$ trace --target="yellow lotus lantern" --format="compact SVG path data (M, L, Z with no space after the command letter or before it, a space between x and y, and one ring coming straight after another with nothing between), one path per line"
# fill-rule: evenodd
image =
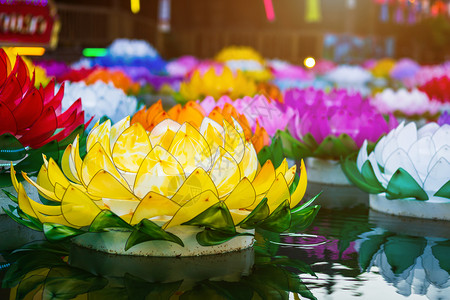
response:
M256 85L254 81L249 79L239 70L234 73L229 67L223 67L220 74L216 73L215 68L211 67L204 74L199 70L194 71L190 79L180 84L180 95L185 101L194 100L201 100L207 96L211 96L216 99L218 99L222 96L227 95L232 99L242 98L244 96L253 96L256 92Z
M78 136L65 150L60 168L53 159L45 159L35 183L23 172L23 177L38 189L39 193L51 203L43 203L28 197L21 183L17 181L12 165L11 178L18 197L10 196L18 205L17 212L7 211L9 215L27 226L41 228L49 240L58 240L70 237L75 242L98 250L123 254L166 256L188 256L230 251L246 248L252 246L254 229L258 227L277 232L285 231L291 227L311 222L318 210L318 206L308 206L311 202L294 209L305 193L307 177L305 168L302 161L300 175L296 177L296 166L289 168L285 159L277 169L268 161L261 167L252 143L246 141L243 129L237 121L218 123L208 118L204 118L198 130L188 122L180 124L168 118L157 125L148 133L139 122L131 125L128 117L112 126L109 120L101 124L96 124L87 137L87 153L83 160L80 156Z

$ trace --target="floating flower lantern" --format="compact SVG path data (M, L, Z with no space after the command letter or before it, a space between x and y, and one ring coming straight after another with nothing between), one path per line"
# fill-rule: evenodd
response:
M450 125L446 124L440 126L435 123L430 123L417 130L416 123L410 123L405 126L402 122L397 128L378 141L373 151L369 153L367 142L364 143L357 157L356 164L351 159L347 159L343 165L344 170L349 178L354 184L370 194L370 205L372 209L391 214L424 218L449 219L450 209Z
M427 94L430 99L436 100L448 105L450 102L450 88L449 90L450 82L450 76L443 76L438 78L434 78L423 85L419 87L419 89Z
M360 94L364 95L368 95L370 91L366 85L372 80L372 76L370 72L359 66L342 65L333 69L329 72L325 74L324 78L333 83L334 83L337 88L342 89L346 89L350 91L362 93Z
M252 79L258 81L266 81L272 78L272 74L268 68L267 70L265 61L261 55L254 49L250 47L240 46L231 46L223 49L216 55L215 60L224 63L233 71L241 70L246 76Z
M384 58L377 61L370 71L375 78L381 78L388 79L393 68L395 67L396 61L392 59L388 58Z
M440 125L441 126L445 124L449 124L450 126L450 115L449 110L448 112L447 110L443 112L440 116L437 122L439 126Z
M165 68L166 63L160 56L154 47L153 47L147 42L143 40L116 39L107 49L107 55L101 57L97 57L94 62L97 65L108 67L127 66L132 66L136 67L141 66L146 68L154 74L162 74L166 73Z
M60 108L64 93L64 85L55 93L55 84L52 80L44 89L41 84L40 89L34 88L34 77L30 78L28 68L19 55L13 67L4 50L0 49L0 183L0 187L10 187L10 162L13 161L16 169L25 171L33 175L39 170L40 164L35 162L44 154L59 161L59 152L72 142L76 135L84 133L84 113L81 108L81 100L76 101L64 111ZM0 198L3 203L5 198Z
M56 78L58 82L62 82L66 81L73 82L77 82L82 81L87 78L90 74L94 72L98 68L83 68L85 67L77 69L72 68L66 73Z
M42 196L48 199L53 205L44 204L29 198L12 170L11 175L17 195L18 208L23 213L17 220L28 226L30 222L41 227L48 239L57 240L72 237L72 241L80 245L106 252L135 255L168 256L193 256L226 252L251 247L253 240L253 229L259 227L270 231L281 232L308 219L317 212L318 207L308 207L311 201L295 209L303 196L306 188L306 168L301 164L300 177L296 177L296 167L288 168L285 160L276 170L269 160L260 168L254 146L245 140L244 131L237 121L230 123L224 120L221 125L208 118L203 120L199 131L189 123L180 124L169 119L160 123L148 134L139 122L131 125L128 117L112 126L109 120L94 127L87 138L87 153L83 160L80 156L78 136L65 150L60 168L53 159L45 159L36 183L23 173L24 178L38 189Z
M107 84L102 81L98 81L90 85L87 85L83 82L72 83L68 82L65 83L64 97L62 103L63 110L69 107L81 97L87 119L93 118L95 122L104 116L108 117L114 124L127 116L135 113L138 107L138 102L136 98L132 96L127 96L122 90L117 88L111 83Z
M310 181L325 182L340 185L350 185L341 170L339 164L340 159L358 151L365 139L373 143L397 124L392 115L389 122L366 100L357 93L350 93L344 90L332 90L329 94L323 91L311 89L301 90L293 89L287 91L285 95L285 105L295 111L295 115L289 123L289 132L280 132L283 142L285 153L292 158L305 157L311 157L307 162L310 172Z
M409 79L409 78L413 78L420 69L420 65L416 62L410 59L400 59L390 71L390 77L396 80L403 81Z
M200 62L196 57L192 56L183 56L169 62L168 63L166 67L168 73L172 76L185 76L197 67L197 66Z
M242 72L238 71L234 74L228 67L222 67L220 71L218 72L217 68L210 68L203 74L198 70L194 71L190 78L180 84L180 101L198 100L210 96L217 99L224 95L228 95L230 98L235 99L249 95L252 96L256 93L256 84L244 76Z
M375 95L371 101L371 102L381 113L386 114L392 113L398 117L419 120L436 120L442 105L441 103L435 100L431 100L426 94L416 89L409 91L403 88L396 91L390 89L386 89L382 92Z
M223 109L228 105L232 105L236 109L239 114L243 114L249 122L249 124L253 131L257 131L257 127L263 127L269 136L274 136L277 131L286 129L289 121L294 113L292 109L288 108L286 112L281 109L276 102L270 100L263 95L257 95L253 97L244 97L233 101L227 96L220 97L216 102L214 98L210 97L206 97L200 104L207 114L211 113L215 107L219 107Z
M199 129L205 116L207 116L221 125L224 119L231 123L233 122L233 117L240 125L244 131L246 141L251 141L257 153L265 146L270 144L270 139L266 131L258 125L253 128L250 125L245 115L239 114L235 107L230 104L223 106L219 106L213 105L210 110L206 113L202 106L196 102L190 101L183 106L179 104L173 107L166 112L163 108L161 100L159 101L147 109L145 107L136 113L131 120L131 124L139 123L150 133L157 124L166 119L171 119L179 123L189 122L192 125L197 129ZM208 98L212 100L215 103L214 99Z
M139 84L134 82L123 72L119 70L100 69L100 68L94 71L88 75L84 81L88 85L92 84L98 81L102 81L105 83L112 83L115 87L123 90L127 94L131 94L135 95L139 93L140 88Z
M407 88L419 87L436 78L439 78L445 76L450 76L450 65L448 62L447 64L427 66L422 67L417 71L413 77L404 78L403 82Z

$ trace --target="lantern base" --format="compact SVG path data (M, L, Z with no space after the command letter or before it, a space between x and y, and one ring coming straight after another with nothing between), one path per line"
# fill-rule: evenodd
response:
M374 210L388 214L400 216L429 219L445 220L450 221L450 201L440 197L435 197L426 201L421 201L410 198L406 199L398 199L390 200L386 198L385 193L379 194L372 194L369 196L370 202L370 208Z
M196 226L188 226L184 225L170 228L167 231L172 233L179 237L184 243L184 247L172 242L164 241L148 241L137 245L125 251L125 245L131 232L113 231L98 233L87 233L73 238L72 241L75 245L95 250L112 254L140 256L169 257L183 257L209 255L219 254L242 250L252 247L254 240L254 236L240 236L233 238L229 241L216 246L201 246L196 239L196 234L204 229ZM247 233L254 234L254 230L248 230Z
M194 257L147 257L115 255L95 251L73 245L70 251L69 264L72 266L83 269L91 273L109 277L122 278L128 274L139 278L148 282L157 282L161 283L183 281L179 289L181 291L189 290L198 282L205 280L236 282L240 280L242 276L247 276L251 273L254 262L255 254L253 248L229 253Z
M5 187L0 188L0 215L5 214L3 210L3 207L8 208L8 205L18 206L1 190L4 190L10 193L15 196L17 196L17 193L12 185L11 186ZM36 188L26 181L21 182L24 187L27 194L31 199L39 199L39 194ZM30 177L31 180L36 181L36 177Z
M308 179L308 183L311 182L343 186L353 186L349 181L344 173L341 168L340 162L333 160L328 160L316 158L307 158L305 163L307 168Z

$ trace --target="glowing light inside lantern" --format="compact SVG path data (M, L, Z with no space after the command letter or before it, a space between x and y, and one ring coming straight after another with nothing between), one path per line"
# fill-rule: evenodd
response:
M45 52L45 48L41 47L14 47L13 49L17 54L27 56L42 56Z
M306 59L305 57L304 64L307 68L313 68L315 66L316 62L314 58L312 57L307 57Z
M273 6L272 0L264 0L264 4L266 13L266 18L267 16L268 21L272 21L276 18L275 17Z
M107 49L103 48L84 48L82 52L83 56L88 57L101 57L106 55L107 53Z
M131 0L131 9L132 13L137 14L140 10L140 0Z

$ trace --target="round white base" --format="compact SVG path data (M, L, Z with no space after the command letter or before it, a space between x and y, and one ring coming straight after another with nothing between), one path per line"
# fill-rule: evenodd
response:
M240 251L216 255L212 255L192 257L151 257L133 256L113 255L92 250L80 247L74 245L71 249L69 257L69 261L70 265L86 270L91 273L110 277L123 278L127 273L149 282L170 282L183 281L180 291L188 290L194 286L198 281L209 280L235 282L239 281L242 276L248 276L251 272L254 262L254 252L253 248Z
M87 233L71 239L73 243L80 246L99 251L113 254L141 256L170 257L182 257L208 255L218 254L241 250L249 248L254 244L254 236L241 236L234 238L229 241L219 245L213 246L201 246L196 239L196 234L204 229L196 226L187 226L183 225L174 227L166 230L176 235L183 241L184 247L172 242L162 241L149 241L136 245L125 252L125 246L130 232L113 231L100 233ZM249 230L248 233L254 233L254 230Z
M8 208L8 205L12 205L14 206L18 205L14 203L2 190L5 190L15 196L17 196L17 193L12 185L11 186L0 188L0 215L5 213L4 212L2 208L4 207ZM32 199L35 200L39 200L39 194L36 188L30 184L26 181L22 181L21 183L22 183L28 196ZM31 177L32 181L36 181L36 177Z
M416 200L400 199L391 200L387 199L384 193L380 194L371 194L369 198L371 209L385 213L394 215L429 219L450 220L450 202L436 200L420 201Z
M310 182L324 183L326 184L348 186L353 186L349 181L344 173L341 168L339 161L319 159L320 158L307 158L305 163L307 168L308 180Z

